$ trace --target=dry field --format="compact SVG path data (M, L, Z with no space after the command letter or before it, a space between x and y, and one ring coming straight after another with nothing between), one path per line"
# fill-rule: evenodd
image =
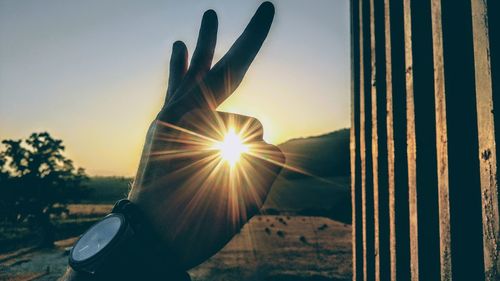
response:
M190 271L193 280L207 281L218 280L235 280L290 281L351 280L352 269L351 256L351 226L325 218L319 217L291 216L258 216L245 226L240 235L236 237L220 252L203 264Z
M114 205L110 204L69 204L67 207L71 215L82 216L103 216L110 213Z
M327 218L298 216L256 216L244 228L223 250L201 265L191 270L190 274L194 281L230 280L247 281L296 281L351 280L351 226L336 222ZM75 240L66 240L58 243L58 248L51 250L33 250L27 249L23 252L0 256L0 280L54 280L62 274L67 263L67 252L65 248Z

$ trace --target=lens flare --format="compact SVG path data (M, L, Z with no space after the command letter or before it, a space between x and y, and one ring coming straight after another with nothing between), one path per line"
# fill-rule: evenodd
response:
M248 152L248 146L244 144L241 137L237 134L233 128L230 128L224 137L223 141L217 142L213 147L218 150L221 158L227 162L233 168L240 159L242 154Z

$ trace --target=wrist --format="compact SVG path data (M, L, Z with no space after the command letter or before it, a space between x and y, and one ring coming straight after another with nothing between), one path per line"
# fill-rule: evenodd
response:
M71 279L64 280L137 280L141 279L154 280L168 278L168 280L190 280L188 275L177 266L175 257L172 253L162 252L157 249L166 249L162 247L158 247L159 241L142 216L140 211L134 204L127 200L120 200L113 209L112 213L93 226L82 235L70 252L69 261L71 267L76 273L69 272Z
M126 199L124 199L117 202L113 209L113 213L119 213L124 215L134 232L134 238L130 246L130 254L135 256L141 266L150 272L176 274L183 271L181 267L178 263L177 255L161 237L158 233L155 226L150 218L139 205Z
M169 205L169 197L164 195L163 193L159 193L159 187L153 186L138 186L134 184L128 198L131 201L141 214L141 219L147 226L152 235L153 235L156 242L155 249L161 250L163 252L173 252L177 251L171 246L176 246L173 237L176 226L171 223L175 221L175 213L165 211ZM159 202L159 197L163 199Z

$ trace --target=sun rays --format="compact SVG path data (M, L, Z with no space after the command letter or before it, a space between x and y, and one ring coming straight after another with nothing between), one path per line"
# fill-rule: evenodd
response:
M165 204L164 212L176 214L176 227L174 236L195 233L197 228L205 227L192 225L194 221L204 224L212 223L215 229L237 229L259 210L263 204L274 180L282 168L304 173L301 169L287 166L283 155L278 148L263 141L263 127L256 119L245 116L206 110L196 110L186 115L174 124L160 121L156 123L156 137L149 154L150 160L163 169L156 172L165 176L156 182L154 188L163 188L170 191L175 199Z
M252 181L256 181L261 175L252 173L250 167L254 165L263 165L276 166L309 176L314 176L302 169L285 164L282 158L282 153L264 142L262 126L256 119L244 116L218 112L199 110L189 114L176 125L166 122L158 121L157 125L160 132L156 140L156 148L151 150L150 157L154 160L176 160L180 163L190 162L175 168L174 173L181 173L189 170L192 175L191 179L200 178L213 181L215 177L231 177L230 182L236 185L252 185ZM199 174L207 169L211 171L210 178Z

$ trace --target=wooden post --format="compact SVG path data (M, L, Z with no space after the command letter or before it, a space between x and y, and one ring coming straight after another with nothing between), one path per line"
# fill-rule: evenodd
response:
M483 228L483 242L485 274L485 280L494 281L498 275L500 261L499 256L499 232L500 224L498 206L497 156L495 137L495 130L492 79L490 56L487 7L485 1L477 0L471 0L473 32L476 98L477 107L479 135L478 134L479 144L478 157L480 160L480 170Z

